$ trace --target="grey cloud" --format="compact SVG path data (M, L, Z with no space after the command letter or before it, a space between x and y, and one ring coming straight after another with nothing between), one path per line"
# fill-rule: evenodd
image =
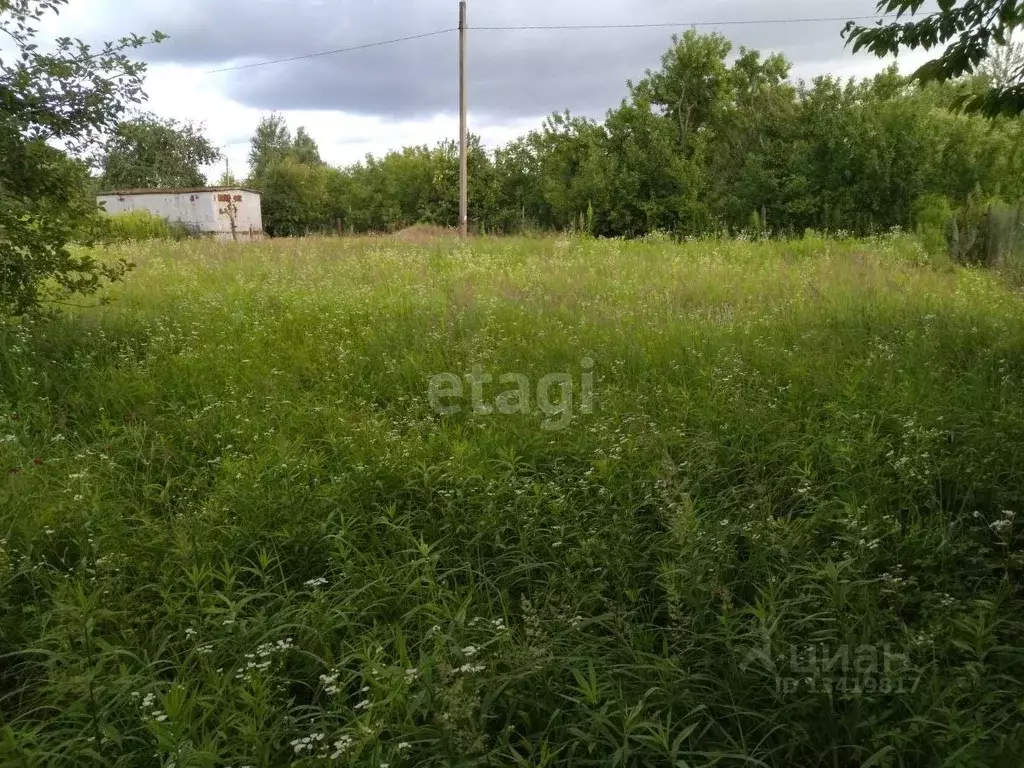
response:
M104 7L102 33L157 28L171 35L170 41L148 51L149 60L215 68L305 54L456 26L456 0L377 0L358 2L347 0L156 0L128 10L122 0L98 0ZM541 115L566 108L578 113L599 116L625 96L627 78L639 79L647 67L656 67L672 36L673 29L574 31L472 31L470 42L471 109L489 120ZM243 104L262 109L321 109L405 119L455 111L457 103L457 36L450 34L379 48L211 76L224 78L225 95ZM470 0L470 27L536 24L604 24L653 22L788 19L807 17L868 15L874 12L874 0L722 0L713 4L688 0L606 0L598 7L586 0L494 2ZM800 72L827 71L831 62L849 63L840 35L842 22L805 24L762 24L716 28L738 45L787 53Z

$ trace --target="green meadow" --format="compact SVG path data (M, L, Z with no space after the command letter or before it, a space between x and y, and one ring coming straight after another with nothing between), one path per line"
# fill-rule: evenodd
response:
M388 238L280 240L244 246L192 241L116 246L103 253L138 265L97 307L67 307L0 327L0 763L4 766L370 766L961 767L1024 765L1024 301L994 273L935 262L909 237L863 240L628 242L571 238L439 240L416 244Z

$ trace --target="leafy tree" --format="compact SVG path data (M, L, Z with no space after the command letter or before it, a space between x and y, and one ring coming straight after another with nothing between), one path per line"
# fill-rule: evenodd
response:
M492 229L503 232L514 232L543 227L546 223L543 212L544 202L535 182L539 175L539 159L527 137L522 137L496 149L493 157L494 183L492 192L494 209L489 224Z
M536 159L537 178L533 183L540 198L536 203L536 214L542 226L561 229L578 225L580 215L585 213L604 193L595 184L595 175L607 136L604 128L588 118L573 117L569 112L554 114L547 118L541 130L530 134L528 140L532 154Z
M263 187L273 166L287 159L299 164L314 166L323 165L317 144L304 127L298 127L294 139L284 117L276 112L262 118L251 140L249 159L250 165L249 183L258 187Z
M291 150L291 155L297 162L310 165L320 165L322 162L317 144L313 138L307 133L305 128L300 126L297 130Z
M1004 88L1011 87L1015 84L1024 83L1024 42L1010 40L1004 45L994 45L989 57L982 64L979 71L988 81L998 87Z
M916 14L925 4L925 0L880 0L876 6L879 14L897 14L900 18L891 23L867 28L849 21L844 33L855 52L865 49L881 57L898 54L903 48L931 50L945 46L945 50L914 73L913 78L921 83L944 82L974 73L992 54L993 46L1007 46L1014 29L1024 25L1024 4L1018 0L938 0L939 10L918 19L907 19L907 15ZM967 94L960 103L966 110L991 116L1024 114L1024 81L1019 70L1016 78L1006 82L993 81L982 94Z
M101 184L105 189L120 189L138 187L166 188L203 186L207 183L201 167L215 163L221 156L219 150L204 136L202 127L189 122L181 123L172 119L162 119L152 115L145 115L120 123L105 146L98 160L102 173Z
M329 169L322 166L313 166L297 162L293 157L286 157L270 166L266 173L263 192L264 226L267 232L274 236L302 236L328 227L328 215L327 186Z
M663 57L661 70L648 73L632 90L635 98L661 109L678 128L678 144L683 151L692 151L696 144L696 136L703 129L715 126L730 95L731 81L725 61L731 50L731 44L721 35L702 35L693 30L689 30L681 36L673 36L673 45Z
M609 193L606 198L611 202L606 211L598 210L596 214L599 221L608 223L598 234L622 233L628 236L640 236L657 230L670 231L680 229L685 218L689 224L694 212L687 210L697 190L697 183L690 173L701 164L694 154L701 151L696 140L687 139L688 155L679 151L680 129L677 113L667 117L658 115L645 100L644 91L640 88L631 100L610 113L606 122L607 140L607 160L600 175L606 180Z
M249 183L260 187L268 170L273 164L285 158L293 147L291 134L284 117L276 112L261 119L250 142L249 165Z
M98 213L85 165L53 145L58 144L81 154L95 147L103 133L114 128L128 107L145 99L142 87L145 65L131 60L126 52L165 38L158 32L149 37L132 35L94 49L79 40L65 37L57 40L48 54L39 51L36 24L49 12L57 12L69 0L0 0L0 30L13 46L13 55L0 59L0 313L22 313L36 307L45 298L44 286L51 286L63 294L95 291L104 281L120 278L128 265L100 263L89 255L73 254L67 246L74 237L82 237Z

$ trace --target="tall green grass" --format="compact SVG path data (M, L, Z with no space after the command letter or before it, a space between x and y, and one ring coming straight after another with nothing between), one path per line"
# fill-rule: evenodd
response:
M179 222L172 222L165 218L144 210L105 216L100 218L98 237L103 243L128 243L162 239L179 241L189 238L191 234L186 226Z
M139 266L106 307L7 325L0 334L0 764L14 766L915 766L1018 766L1024 759L1024 613L1020 513L1024 508L1024 308L1019 297L983 270L932 267L910 239L773 243L634 244L562 238L411 245L388 240L290 240L242 246L194 241L123 248ZM559 432L541 429L541 414L440 416L428 406L428 378L441 372L575 373L586 356L594 360L596 408Z

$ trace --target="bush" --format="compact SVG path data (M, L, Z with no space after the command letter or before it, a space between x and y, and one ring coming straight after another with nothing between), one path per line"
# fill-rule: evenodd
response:
M99 239L108 243L164 239L182 240L191 236L189 229L183 224L169 220L146 211L135 211L133 212L102 217Z
M949 247L952 258L957 262L992 267L1007 266L1018 261L1024 248L1024 208L1021 204L1009 205L997 199L984 200L978 195L972 195L965 206L952 217L949 227Z
M302 236L331 229L332 224L328 208L327 186L332 171L324 166L313 166L300 163L291 158L286 158L271 165L265 176L262 201L264 230L273 237Z
M953 208L950 201L946 196L930 194L918 198L913 205L913 225L916 232L928 254L935 256L948 253L948 235L953 215Z

